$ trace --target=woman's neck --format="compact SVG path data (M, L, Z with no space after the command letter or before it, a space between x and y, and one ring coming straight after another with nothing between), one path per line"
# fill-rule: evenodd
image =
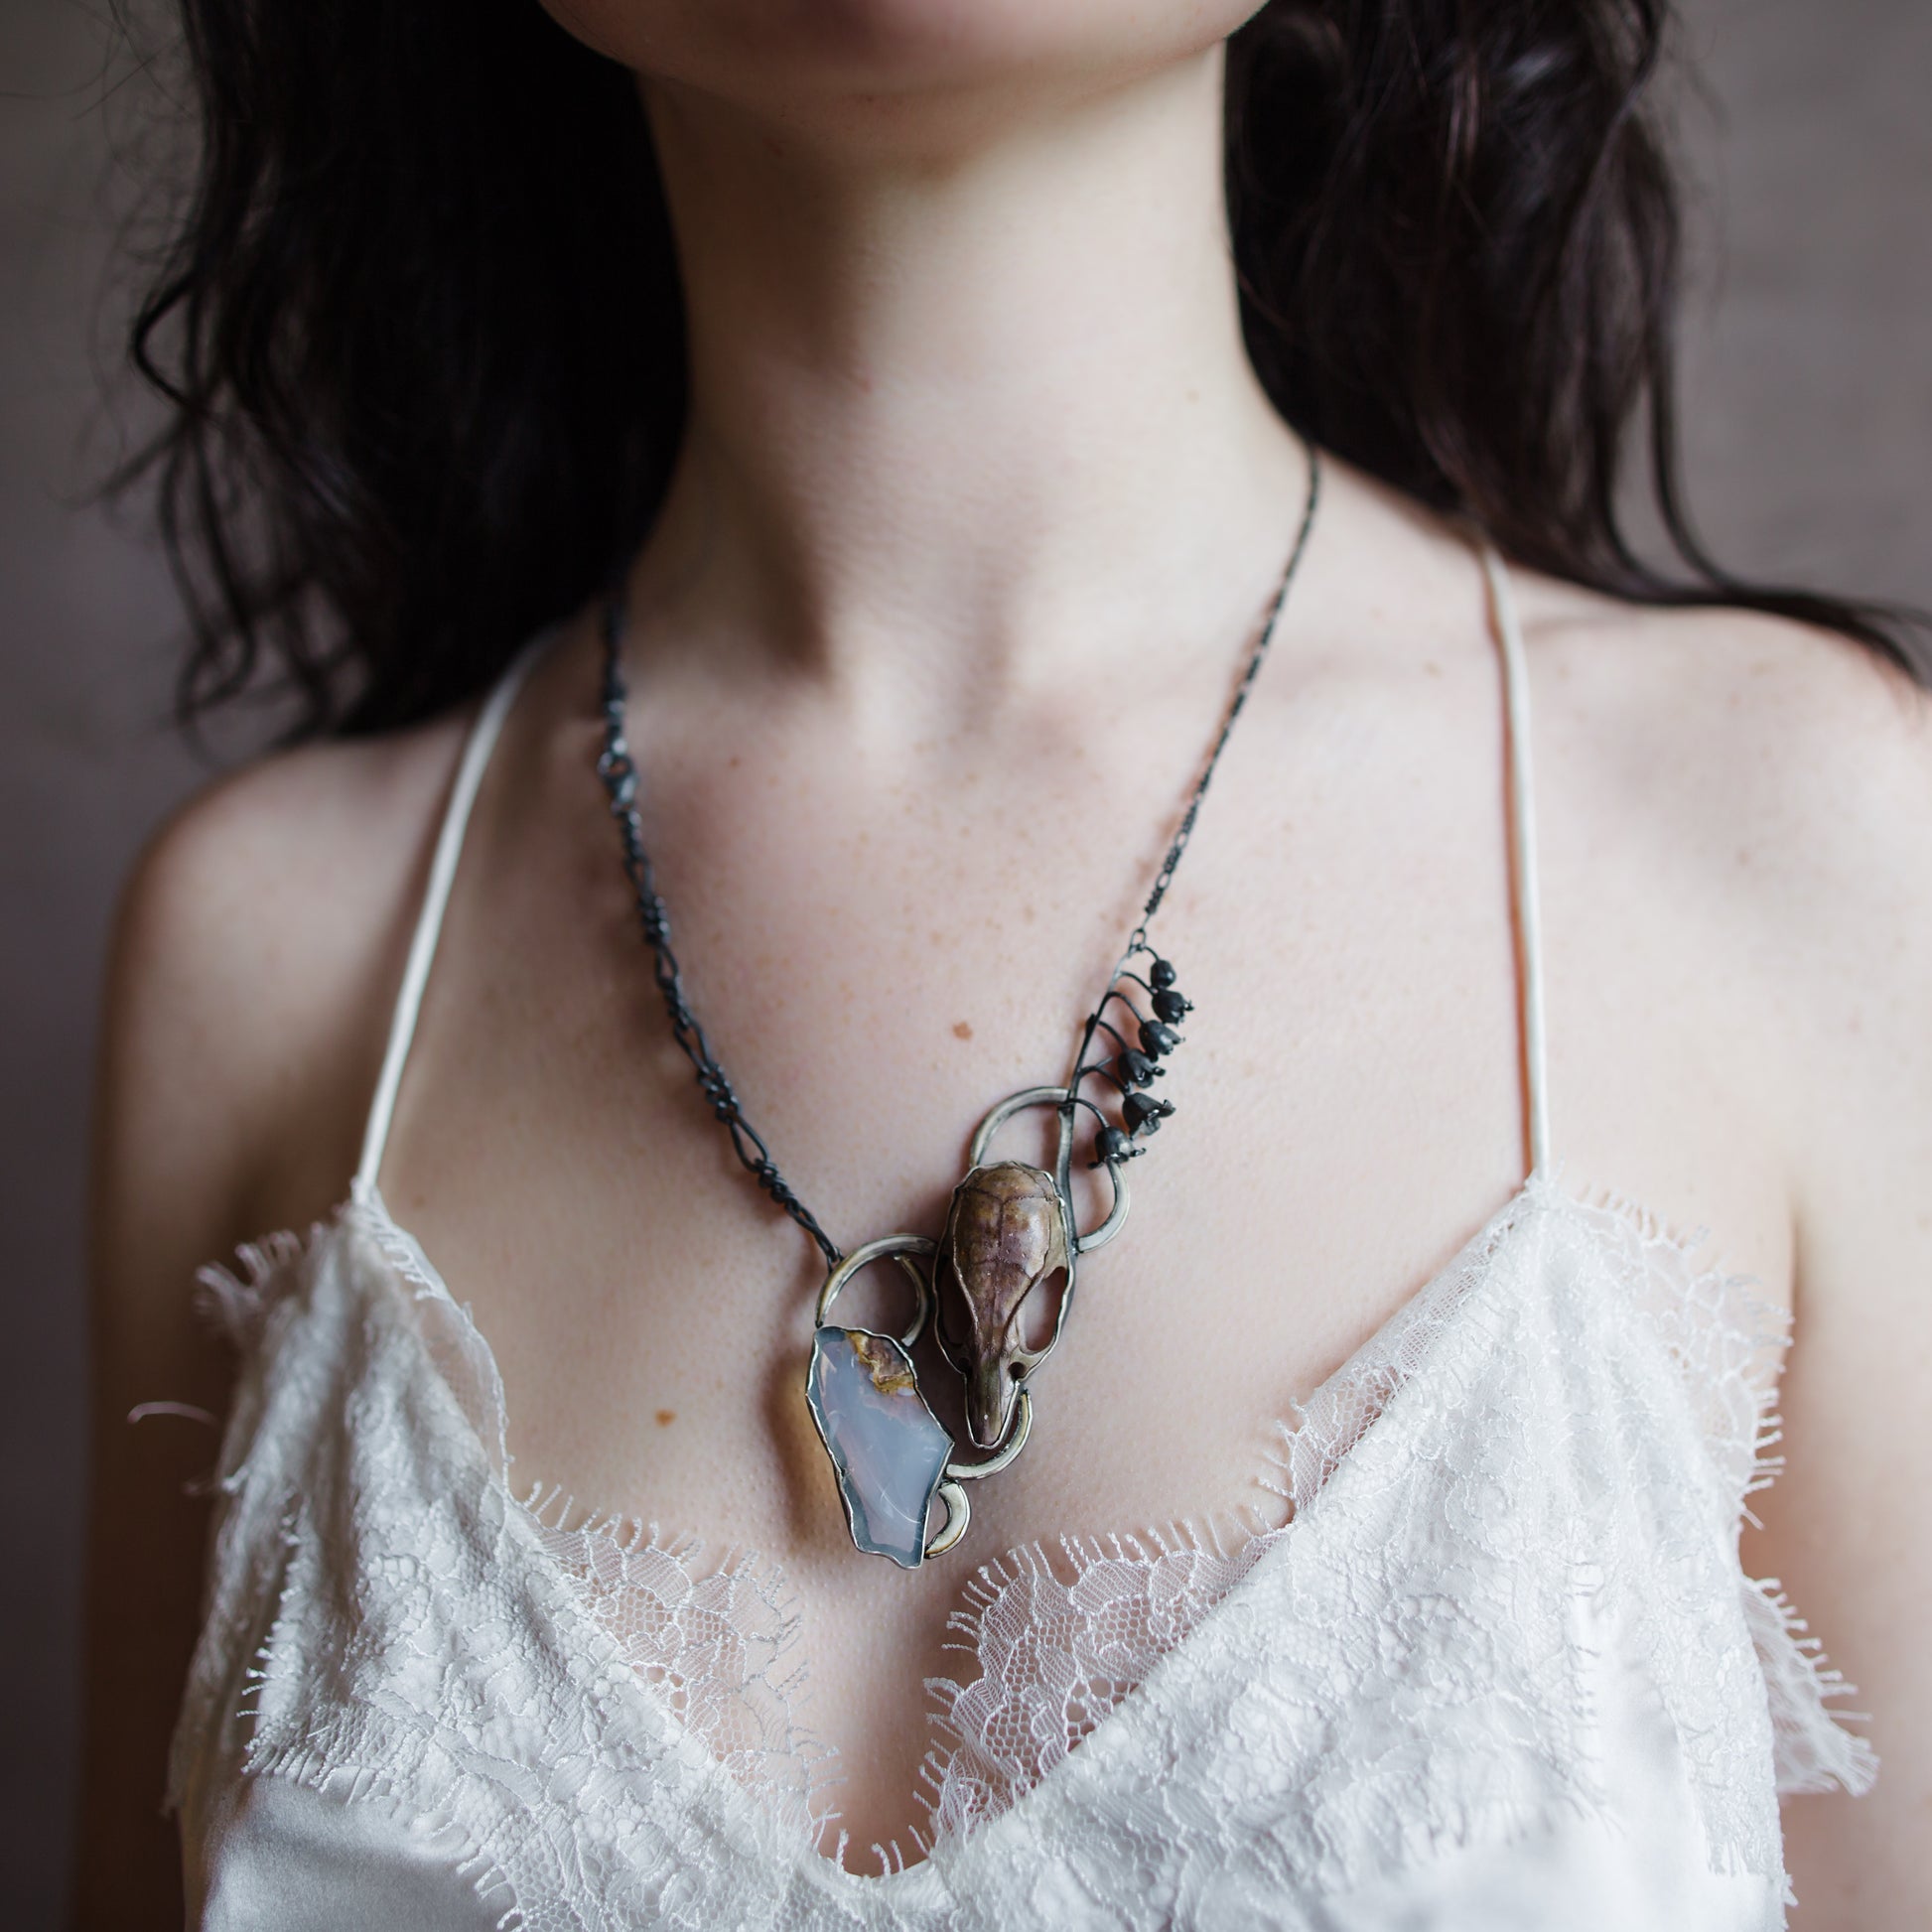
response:
M860 125L842 138L761 119L686 88L651 82L645 89L682 261L691 343L691 421L666 507L634 587L638 607L744 648L736 669L954 708L1191 641L1223 653L1264 593L1299 509L1304 458L1257 384L1241 341L1222 186L1221 48L1079 98L1002 106L999 126L975 125L971 106L926 116L917 141Z

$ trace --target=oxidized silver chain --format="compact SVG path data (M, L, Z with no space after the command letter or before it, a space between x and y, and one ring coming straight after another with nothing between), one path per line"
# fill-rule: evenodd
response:
M894 1233L844 1254L785 1180L713 1051L686 998L666 907L645 849L637 804L640 775L625 734L624 606L621 576L601 605L603 746L597 762L671 1031L744 1168L815 1243L830 1270L820 1291L805 1394L833 1466L856 1547L912 1568L958 1543L971 1515L962 1484L1006 1467L1023 1449L1032 1423L1031 1376L1058 1341L1073 1300L1074 1260L1111 1240L1127 1218L1125 1167L1175 1108L1148 1091L1182 1038L1175 1026L1190 1009L1169 961L1155 954L1147 935L1193 832L1203 797L1266 657L1311 533L1320 492L1319 452L1306 442L1309 483L1299 528L1261 630L1125 950L1083 1031L1067 1083L1030 1088L1001 1101L979 1124L940 1238ZM914 1318L897 1336L830 1324L832 1303L857 1272L884 1258L897 1261L914 1289ZM909 1350L935 1312L940 1352L964 1381L969 1434L988 1456L975 1464L953 1460L954 1443L926 1404ZM996 1134L1017 1112L1050 1106L1060 1116L1055 1170L985 1159ZM1107 1171L1113 1195L1107 1217L1086 1233L1076 1228L1071 1205L1071 1164L1081 1114L1094 1121L1089 1169ZM1050 1331L1038 1346L1026 1343L1021 1317L1029 1299L1063 1277ZM1090 1080L1105 1082L1120 1119L1081 1089ZM926 1519L936 1502L945 1519L930 1533Z

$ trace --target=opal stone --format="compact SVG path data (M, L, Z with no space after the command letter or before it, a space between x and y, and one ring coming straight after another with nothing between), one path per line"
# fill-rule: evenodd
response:
M955 1445L920 1396L911 1359L898 1340L868 1331L825 1325L815 1331L807 1384L810 1411L835 1468L854 1543L863 1552L885 1556L905 1568L917 1568L923 1559L927 1509Z

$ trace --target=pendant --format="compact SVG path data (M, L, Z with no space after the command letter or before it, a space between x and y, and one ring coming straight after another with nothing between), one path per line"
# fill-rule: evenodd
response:
M1032 1425L1031 1379L1059 1341L1073 1304L1076 1261L1116 1237L1126 1220L1130 1198L1124 1169L1174 1108L1147 1091L1181 1038L1173 1027L1192 1006L1177 992L1173 965L1153 955L1140 927L1085 1028L1067 1085L1030 1087L998 1103L981 1121L970 1142L967 1172L953 1189L940 1238L896 1233L866 1244L834 1265L820 1290L807 1382L808 1407L835 1473L855 1547L910 1570L958 1545L971 1521L967 1485L1007 1467L1025 1447ZM840 1327L830 1319L839 1293L865 1268L886 1259L896 1260L914 1292L913 1319L900 1335ZM983 1460L955 1461L955 1444L924 1398L910 1351L931 1320L944 1361L962 1378L968 1432ZM1046 1106L1057 1111L1059 1125L1054 1171L988 1158L996 1135L1016 1114ZM1112 1202L1104 1220L1083 1234L1073 1220L1071 1173L1077 1125L1083 1113L1096 1121L1090 1168L1108 1173ZM1059 1301L1043 1335L1027 1340L1028 1307L1059 1277ZM1120 1124L1080 1089L1094 1077L1106 1081L1119 1097ZM1106 1017L1114 1010L1136 1032L1132 1044ZM1152 1012L1144 1015L1122 982L1138 987ZM1131 967L1142 954L1150 960L1146 978ZM1116 1050L1094 1056L1103 1034ZM935 1505L942 1514L936 1529L927 1529Z
M832 1269L820 1291L807 1381L809 1412L832 1463L854 1546L910 1570L958 1545L971 1520L966 1484L1006 1468L1025 1447L1032 1423L1031 1376L1057 1343L1071 1307L1075 1258L1113 1238L1127 1218L1129 1196L1118 1159L1104 1159L1113 1186L1112 1208L1103 1223L1084 1236L1073 1227L1069 1185L1076 1111L1083 1103L1065 1087L1037 1087L1011 1096L989 1112L972 1139L968 1172L954 1188L940 1241L916 1234L892 1234L861 1246ZM887 1258L897 1261L914 1291L914 1312L908 1327L897 1336L836 1325L830 1318L838 1295L862 1269ZM976 1463L953 1460L955 1443L923 1397L911 1352L936 1311L940 1351L965 1382L968 1428L976 1447L992 1452ZM992 1137L1016 1112L1050 1105L1061 1113L1058 1156L1054 1173L1018 1162L985 1160ZM1035 1345L1025 1341L1021 1323L1030 1300L1064 1273L1050 1331ZM927 1520L935 1503L943 1515L929 1533Z

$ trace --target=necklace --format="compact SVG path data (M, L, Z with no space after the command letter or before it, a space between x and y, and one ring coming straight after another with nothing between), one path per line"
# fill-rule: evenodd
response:
M1027 1445L1033 1415L1031 1380L1061 1337L1073 1300L1075 1263L1118 1235L1130 1208L1126 1169L1175 1107L1150 1090L1183 1036L1174 1029L1190 1008L1172 963L1154 951L1148 932L1189 841L1211 777L1264 661L1312 528L1321 483L1317 450L1305 442L1309 471L1304 513L1266 619L1125 950L1083 1029L1066 1083L1026 1088L995 1104L976 1129L939 1237L896 1232L844 1253L786 1182L745 1110L686 999L665 905L644 847L637 803L639 773L625 736L622 577L602 604L604 743L597 762L672 1033L745 1169L815 1244L829 1269L819 1293L804 1393L833 1469L855 1547L911 1569L959 1544L971 1516L966 1485L1006 1468ZM909 1323L897 1335L837 1325L831 1318L838 1296L862 1270L888 1259L899 1268L913 1296ZM968 1431L983 1459L955 1460L956 1444L926 1402L910 1350L931 1322L944 1360L963 1380ZM1020 1112L1050 1108L1059 1116L1054 1170L988 1158L998 1132ZM1088 1169L1107 1172L1112 1199L1104 1219L1083 1233L1073 1220L1071 1173L1080 1126L1090 1124ZM1022 1315L1058 1281L1059 1299L1039 1342L1028 1343ZM1102 1101L1082 1090L1101 1082Z

